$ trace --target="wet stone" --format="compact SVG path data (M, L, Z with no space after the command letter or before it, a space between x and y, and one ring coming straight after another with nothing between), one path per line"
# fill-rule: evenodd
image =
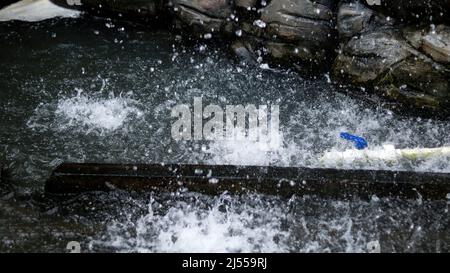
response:
M175 13L176 19L180 21L183 26L193 33L197 31L208 32L212 32L231 31L227 25L230 25L226 19L232 14L232 8L231 1L227 0L196 0L192 1L188 0L174 0L172 9Z

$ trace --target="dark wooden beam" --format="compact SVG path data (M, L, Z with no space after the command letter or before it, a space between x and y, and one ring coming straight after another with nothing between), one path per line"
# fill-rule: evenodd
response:
M353 170L319 169L288 167L227 166L214 165L154 164L141 165L105 164L80 164L64 163L55 169L45 186L46 194L73 194L92 191L108 191L116 189L135 191L175 191L183 187L191 191L209 194L219 194L225 191L236 193L255 192L288 197L294 194L301 195L317 195L334 198L343 198L354 197L369 198L373 195L380 197L390 196L408 198L445 199L450 190L450 173L429 173L373 170Z

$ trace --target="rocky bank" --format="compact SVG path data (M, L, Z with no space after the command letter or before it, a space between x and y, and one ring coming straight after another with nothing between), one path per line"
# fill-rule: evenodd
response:
M408 107L423 112L449 116L450 109L450 0L427 0L421 1L399 0L383 0L377 1L355 0L209 0L80 0L81 5L75 0L51 0L57 4L67 7L81 9L93 14L132 18L136 20L163 20L165 25L169 25L195 38L202 39L220 38L229 42L230 48L245 62L256 64L269 62L293 67L301 71L314 71L318 73L330 70L333 81L340 84L350 84L360 88L361 92L371 92Z

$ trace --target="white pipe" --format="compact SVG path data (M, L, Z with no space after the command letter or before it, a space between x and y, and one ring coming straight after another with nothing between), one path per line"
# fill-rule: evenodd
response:
M321 164L325 165L334 164L370 163L376 161L382 161L391 164L396 163L402 160L416 161L450 156L450 147L430 148L402 149L397 149L392 145L385 145L381 148L375 149L358 150L354 149L342 151L330 151L325 153L320 159Z

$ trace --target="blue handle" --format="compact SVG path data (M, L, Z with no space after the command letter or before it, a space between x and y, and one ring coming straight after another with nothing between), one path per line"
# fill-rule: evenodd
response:
M368 147L368 143L367 142L364 138L354 135L345 132L341 132L343 133L340 133L340 137L346 140L350 141L354 143L356 149L361 150L362 150Z

